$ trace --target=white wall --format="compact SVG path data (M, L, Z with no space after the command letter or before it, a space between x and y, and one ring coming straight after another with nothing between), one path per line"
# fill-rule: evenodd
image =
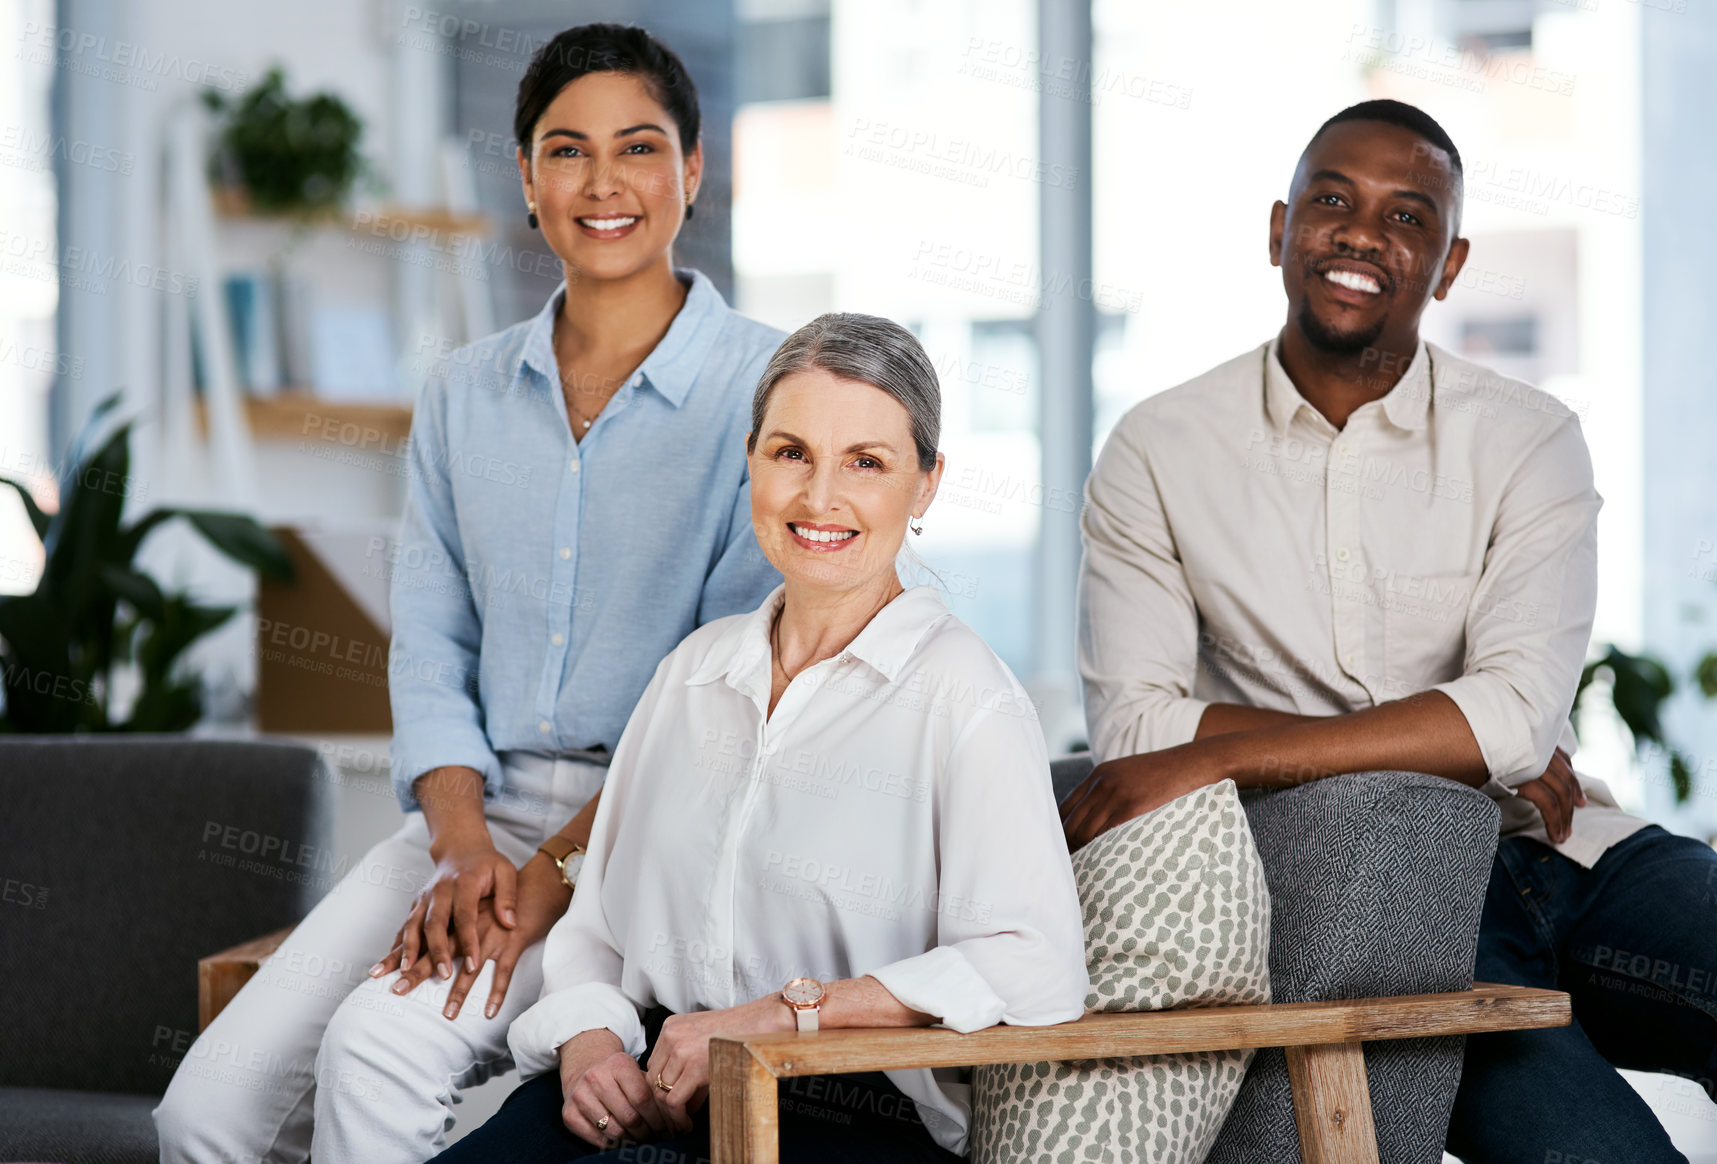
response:
M51 247L54 236L53 159L57 151L49 119L50 65L20 50L16 64L0 72L0 475L40 486L55 475L46 438L48 389L56 373L75 380L84 377L83 363L61 355L51 326L59 297L51 266L31 256L39 248ZM42 567L42 553L21 501L8 489L0 491L0 594L33 592ZM51 0L29 0L0 7L0 44L23 46L27 28L51 23ZM110 164L124 165L124 156L103 155Z

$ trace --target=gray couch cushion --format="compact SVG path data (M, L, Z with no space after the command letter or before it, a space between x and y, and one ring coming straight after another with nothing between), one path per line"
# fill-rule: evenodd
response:
M340 871L330 864L331 787L316 751L300 745L161 737L20 737L0 737L0 855L5 854L0 876L12 884L4 910L0 976L12 993L0 1050L0 1085L127 1093L161 1093L196 1032L197 958L298 921ZM30 905L16 904L23 886L30 886ZM53 1158L45 1147L32 1158Z
M1274 1000L1282 1003L1466 989L1472 981L1478 923L1497 835L1497 808L1486 796L1452 781L1420 774L1388 772L1348 775L1245 798L1248 818L1261 854L1272 897L1271 973ZM1458 1037L1369 1044L1365 1051L1383 1164L1437 1164L1460 1071L1462 1044ZM1284 1059L1279 1048L1259 1053L1206 1164L1301 1161ZM1059 800L1090 772L1088 757L1057 760L1052 771Z
M1093 771L1093 765L1090 753L1081 753L1054 759L1051 763L1051 772L1054 795L1058 804L1066 799L1069 793Z
M150 1114L158 1099L153 1096L24 1088L0 1087L0 1160L63 1161L72 1164L155 1164L159 1157L155 1130Z

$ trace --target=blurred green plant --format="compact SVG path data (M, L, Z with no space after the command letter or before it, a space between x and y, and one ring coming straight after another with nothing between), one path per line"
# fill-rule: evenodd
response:
M1663 705L1676 691L1676 682L1663 662L1651 656L1630 654L1609 643L1603 654L1584 665L1575 696L1573 716L1577 728L1583 699L1595 687L1607 691L1614 710L1631 735L1637 754L1651 744L1666 754L1677 803L1686 801L1692 793L1692 765L1687 757L1666 738L1661 719ZM1717 698L1717 651L1707 653L1694 670L1694 680L1706 698Z
M224 117L213 167L216 180L246 189L252 208L266 212L316 212L337 209L364 168L357 146L363 127L360 118L336 95L321 92L297 101L286 95L283 71L277 66L234 102L211 89L203 91L204 105Z
M120 401L117 393L100 403L79 437L60 487L60 509L50 516L38 506L25 483L1 477L19 495L45 551L46 567L34 594L0 596L0 732L171 732L192 727L203 712L200 679L180 665L187 647L228 620L240 608L199 604L187 592L167 591L133 564L143 540L165 523L183 518L226 557L272 578L289 580L293 570L280 543L252 518L237 513L157 507L129 525L121 524L129 474L129 421L120 425L89 453L103 420ZM141 686L126 719L114 722L109 703L116 665L136 664Z
M1695 679L1705 697L1709 699L1717 699L1717 651L1711 651L1705 655L1695 669Z

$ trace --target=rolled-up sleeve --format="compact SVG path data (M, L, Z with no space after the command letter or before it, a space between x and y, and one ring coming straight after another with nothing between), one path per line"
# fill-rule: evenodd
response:
M645 1051L645 1034L638 1011L617 985L593 980L543 997L509 1026L508 1042L522 1081L557 1068L560 1047L581 1033L607 1028L619 1037L627 1054L637 1058Z
M957 738L938 786L938 945L931 950L868 971L904 1005L937 1017L940 1024L965 1033L1003 1022L1016 1025L1046 1025L1080 1018L1088 990L1081 909L1051 789L1046 747L1036 718L1022 711L997 709L977 713Z
M447 396L444 378L433 374L426 382L414 413L410 440L408 496L390 590L392 633L389 667L389 690L394 731L391 750L393 786L402 808L409 812L419 807L412 785L418 776L440 766L464 766L482 773L489 796L501 791L501 767L486 734L478 690L481 621L471 597L448 471Z
M1480 579L1466 616L1463 674L1434 688L1453 700L1468 722L1493 780L1511 789L1542 774L1565 728L1590 638L1596 603L1596 519L1602 502L1594 487L1590 456L1577 419L1566 416L1518 463L1502 496Z
M1172 536L1136 415L1124 419L1109 438L1087 483L1081 526L1084 550L1077 591L1077 649L1092 756L1096 763L1191 742L1208 702L1191 696L1197 669L1198 617L1195 602Z
M549 932L543 948L543 986L537 1002L510 1024L507 1043L523 1080L557 1068L561 1045L585 1031L608 1029L620 1039L627 1054L640 1057L646 1046L640 1006L623 988L624 946L607 913L609 900L618 900L614 893L604 894L605 875L617 831L629 803L638 735L647 731L660 700L665 661L641 698L619 742L607 774L571 905Z

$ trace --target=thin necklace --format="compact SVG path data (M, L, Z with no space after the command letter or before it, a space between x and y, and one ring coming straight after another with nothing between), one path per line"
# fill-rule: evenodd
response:
M581 430L588 431L593 422L594 417L587 417L572 401L572 394L579 390L575 387L569 392L563 391L563 398L569 410L577 417ZM551 347L557 347L561 320L561 316L557 311L551 330ZM557 356L556 364L558 376L559 369Z
M773 669L779 671L783 678L789 682L791 681L781 660L778 636L779 627L785 606L784 601L777 609L771 624L770 638Z
M784 599L773 616L770 633L770 639L773 669L779 671L783 678L790 683L792 678L787 672L781 657L778 633L785 606ZM887 600L872 613L872 618L901 594L905 592L904 587L900 586L897 579L895 592L891 593Z

